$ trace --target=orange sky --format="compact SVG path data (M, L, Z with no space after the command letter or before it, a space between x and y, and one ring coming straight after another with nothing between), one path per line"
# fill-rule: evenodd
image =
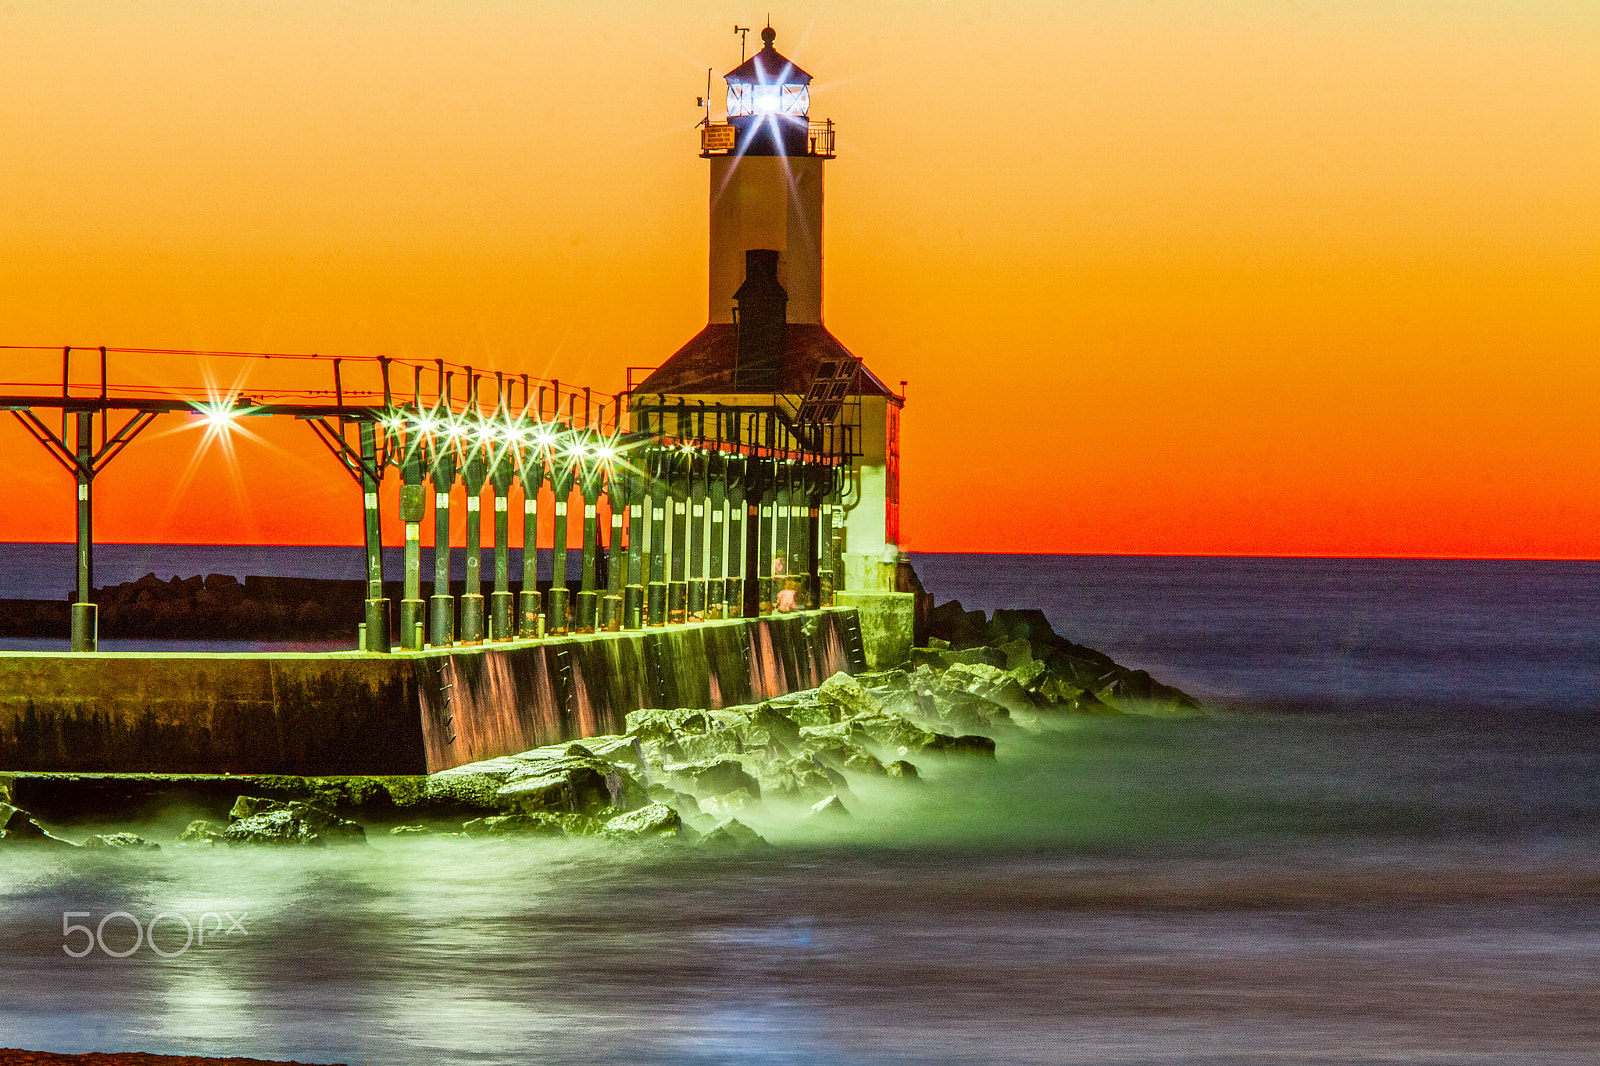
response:
M779 48L815 75L812 114L837 121L840 154L828 167L825 320L886 381L911 380L904 432L904 546L916 550L1600 557L1600 7L1591 2L1106 2L802 3L772 10ZM281 0L208 6L179 0L3 0L0 9L0 343L305 351L450 359L620 389L625 366L656 365L704 324L706 163L697 156L695 95L739 59L733 23L759 26L767 11L712 3ZM96 483L103 540L341 542L360 538L355 489L301 426L282 425L236 453L249 490L214 456L176 489L196 435L143 438ZM6 507L0 539L70 539L73 508L67 476L9 421L0 442L19 462L21 508ZM124 375L180 370L126 365Z

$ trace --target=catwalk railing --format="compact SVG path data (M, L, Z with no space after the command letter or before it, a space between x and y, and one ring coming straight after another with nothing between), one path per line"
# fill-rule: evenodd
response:
M362 647L375 652L481 642L676 623L830 604L840 555L839 498L855 450L856 426L846 423L805 425L784 404L692 405L594 390L448 362L285 354L100 348L97 381L73 381L73 349L63 349L60 380L0 382L0 401L73 477L77 492L77 600L72 606L72 648L95 651L97 619L93 596L93 482L156 418L197 417L210 437L229 434L242 418L285 416L304 421L361 488L368 590ZM220 388L112 384L107 373L110 355L246 361L299 369L314 360L331 370L331 388L307 389L282 380ZM381 485L390 476L400 479L399 516L404 532L404 592L396 620L383 593ZM539 516L547 505L552 513L554 579L546 596L536 586ZM465 592L451 596L451 508L465 506ZM421 531L431 497L434 526L432 595L422 596ZM486 488L492 495L492 589L484 594L482 500ZM512 514L520 514L521 574L513 594L510 555ZM582 507L579 548L570 548L573 505ZM10 347L0 351L38 356L47 350Z

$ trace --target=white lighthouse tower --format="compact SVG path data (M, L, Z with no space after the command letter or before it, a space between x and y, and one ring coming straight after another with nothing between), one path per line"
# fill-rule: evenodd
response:
M843 497L844 565L842 589L892 590L899 541L898 422L904 402L823 326L824 166L834 155L834 126L810 118L810 75L775 49L776 32L769 26L761 30L762 48L726 75L726 119L706 122L701 135L701 156L709 161L709 226L708 321L706 327L630 391L637 397L733 406L763 401L795 411L818 396L819 381L828 379L835 421L849 422L854 450Z

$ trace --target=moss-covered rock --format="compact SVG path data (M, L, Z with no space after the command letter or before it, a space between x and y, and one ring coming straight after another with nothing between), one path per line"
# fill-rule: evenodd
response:
M331 811L296 801L284 802L255 797L240 796L230 815L230 822L223 834L223 840L230 845L274 845L313 846L365 844L365 831L361 825L340 818Z
M57 847L75 847L70 842L55 836L47 831L35 821L29 813L4 802L0 802L0 844L22 844Z
M667 837L676 839L683 835L684 825L678 812L665 803L653 803L638 810L617 816L606 823L603 831L606 835L626 839L658 838Z
M699 846L710 851L735 851L769 846L766 840L753 830L736 819L729 818L719 823L702 837Z
M833 721L842 721L863 716L880 714L883 709L882 703L874 696L855 678L841 671L827 679L817 690L818 701L828 710Z
M689 782L697 796L727 794L742 789L759 799L761 793L760 783L747 772L739 759L725 757L705 762L675 765L666 767L667 771L682 780Z
M118 832L118 833L94 835L86 839L82 846L86 848L101 848L143 851L160 851L160 845L129 832Z

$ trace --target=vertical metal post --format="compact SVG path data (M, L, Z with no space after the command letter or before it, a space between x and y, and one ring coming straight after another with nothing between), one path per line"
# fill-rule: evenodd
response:
M725 587L725 607L727 617L741 617L744 612L745 588L744 573L746 516L746 492L748 460L741 456L730 456L727 461L728 526L727 533L727 565Z
M544 621L541 596L537 588L538 496L545 477L544 466L537 449L528 448L524 455L520 475L523 492L523 543L521 573L521 587L518 603L518 633L524 639L536 639L544 635Z
M821 500L817 536L817 603L819 607L829 607L834 605L835 577L832 551L834 508L832 487L836 480L836 468L830 467L822 471Z
M612 632L621 630L624 618L624 604L623 587L627 577L623 545L626 515L628 511L627 488L619 479L619 472L613 471L608 478L606 486L610 512L610 539L608 547L607 587L601 610L601 628Z
M93 411L78 411L76 415L76 438L75 473L77 504L77 599L71 610L71 649L75 652L93 652L97 650L97 606L92 602L93 586L92 482L93 478L93 452L92 447Z
M391 649L390 601L383 594L381 526L378 507L380 483L376 442L376 424L365 420L359 423L358 430L364 509L364 536L366 560L367 590L365 605L364 651L389 653Z
M665 625L668 615L668 587L665 568L667 527L666 518L668 499L667 479L670 469L670 456L665 448L656 448L651 457L650 465L651 475L650 496L651 514L649 580L647 602L648 624L652 626Z
M773 573L774 547L773 543L774 523L774 507L776 496L776 460L766 460L762 464L760 484L757 545L758 611L762 616L772 612L775 595Z
M702 452L690 457L688 473L689 523L688 543L689 561L687 617L689 621L704 621L707 599L706 580L706 531L708 523L706 512L706 478L709 472L709 457Z
M546 603L546 633L564 636L568 631L569 590L568 585L568 507L574 478L570 465L563 465L551 471L551 480L554 496L554 528L552 585Z
M724 543L727 535L726 498L728 462L725 454L719 451L708 457L708 510L709 550L705 615L709 619L719 619L726 616L726 577Z
M622 489L621 502L625 505L628 525L627 558L627 569L623 593L622 628L637 629L643 625L644 595L643 553L645 520L642 499L643 480L631 470L619 471Z
M400 517L404 526L404 583L400 614L400 647L409 650L421 650L424 643L421 634L425 618L426 604L421 595L420 564L421 560L420 525L426 513L426 497L423 482L423 458L420 432L413 427L406 431L406 449L401 466Z
M597 506L600 484L599 475L585 470L579 480L579 487L584 506L580 585L574 614L576 632L591 633L595 631L598 608L595 575L597 560Z
M482 591L481 497L487 475L481 443L473 440L462 471L462 481L466 491L465 580L460 605L460 640L466 643L480 643L484 638L485 606Z
M494 459L491 475L494 497L493 550L494 590L491 596L490 633L491 639L506 640L516 636L514 627L514 599L509 588L509 527L508 498L512 477L512 467L506 450L502 450Z
M455 458L447 439L438 441L432 468L432 480L434 489L435 527L433 594L429 602L430 622L429 629L430 643L435 647L445 647L454 643L454 599L450 592L451 566L450 527L450 494L455 478Z
M808 462L795 466L795 479L791 503L790 574L797 583L797 607L804 609L809 606L813 587L811 577L813 568L811 531L816 515L813 492L813 468Z
M669 624L684 624L687 615L688 511L688 503L691 462L689 454L680 449L674 453L670 481L671 505L668 517L670 524L670 572L668 588L667 612Z

